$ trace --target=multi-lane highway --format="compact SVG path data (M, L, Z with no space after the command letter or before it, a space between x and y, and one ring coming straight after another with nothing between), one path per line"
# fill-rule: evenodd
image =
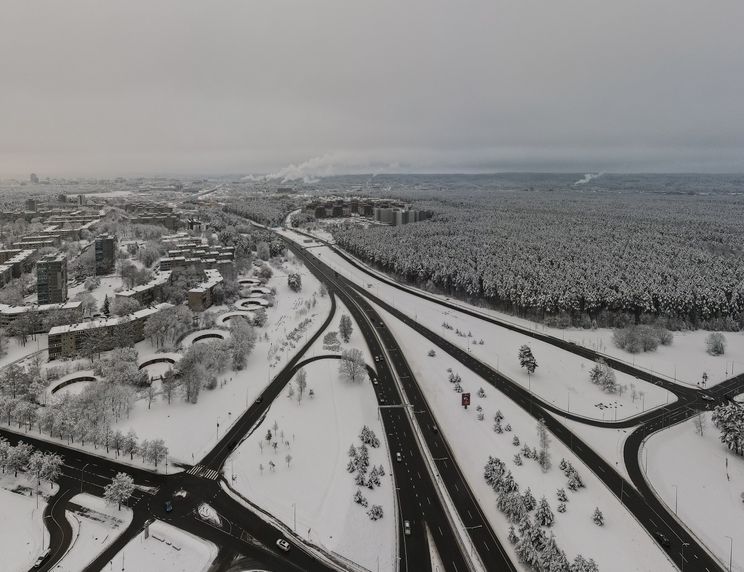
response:
M511 398L533 417L545 419L551 431L577 454L618 497L657 541L660 534L669 539L670 543L666 550L677 565L688 570L721 570L721 565L653 493L647 483L639 462L639 449L645 436L686 419L719 403L742 390L744 386L744 374L726 381L707 392L712 401L703 398L702 392L694 388L682 386L621 361L613 359L583 347L469 310L463 311L475 318L486 320L552 344L565 350L592 359L603 357L615 368L670 390L678 397L677 402L635 418L616 422L602 422L571 415L538 398L530 392L432 331L422 326L418 322L345 277L334 272L338 290L346 289L352 296L365 298L403 322ZM625 428L638 427L627 439L624 451L625 462L633 484L628 483L615 469L561 423L559 415L597 426ZM463 313L462 307L425 294L388 279L387 283ZM396 353L394 337L381 325L386 344ZM358 269L368 272L377 279L382 278L335 249ZM405 376L404 358L399 362ZM306 256L312 256L311 249L306 249Z

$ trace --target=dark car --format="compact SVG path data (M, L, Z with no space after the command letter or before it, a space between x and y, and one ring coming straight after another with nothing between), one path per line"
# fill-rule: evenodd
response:
M166 513L168 513L172 511L173 509L172 501L168 500L164 502L164 509Z
M664 534L659 531L655 531L653 535L657 542L665 549L669 549L671 545L670 540Z

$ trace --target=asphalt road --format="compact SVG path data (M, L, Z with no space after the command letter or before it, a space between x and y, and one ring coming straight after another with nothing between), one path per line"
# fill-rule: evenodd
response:
M451 355L486 381L510 397L535 419L544 418L551 431L575 452L618 497L658 543L659 533L669 540L669 547L660 546L681 569L714 571L723 569L721 563L709 554L699 542L654 494L645 479L639 460L640 445L647 435L682 421L723 401L742 391L744 387L744 373L705 391L714 401L705 401L699 389L682 386L620 361L610 359L590 349L474 312L405 287L392 280L383 280L391 285L436 303L524 334L590 359L603 358L614 368L672 391L678 398L677 402L635 418L618 422L603 422L569 414L543 401L463 350L419 324L411 318L342 276L336 276L338 282L346 284L347 289L368 299L411 327L441 349ZM638 427L627 439L623 453L627 469L635 488L585 443L560 423L558 415L596 426L626 430L633 427ZM357 268L365 272L369 271L336 249L338 253ZM377 279L382 279L377 274L370 274Z
M300 543L289 539L293 547L287 554L275 546L276 540L284 536L283 531L230 497L221 487L219 478L191 475L187 471L168 475L156 473L37 438L32 435L0 429L0 433L12 444L22 440L42 451L59 453L63 458L62 475L59 480L60 491L50 499L45 514L45 523L49 533L51 553L39 571L53 570L72 542L72 531L65 517L66 502L80 491L102 496L104 488L118 472L124 472L132 476L137 487L128 504L133 510L133 522L111 545L91 562L86 571L99 571L133 538L142 531L146 522L159 519L230 550L235 554L260 564L260 568L280 572L314 571L327 572L335 568L302 547ZM253 404L223 437L207 457L208 466L220 466L250 427L264 415L274 398L291 378L302 355L315 341L331 321L335 311L335 298L332 297L332 309L323 324L274 379L264 393L261 401ZM207 502L218 510L223 520L224 528L218 528L198 518L196 508L203 502ZM166 513L163 506L166 500L173 500L173 511ZM175 494L184 490L187 497L181 498Z
M444 565L449 570L467 570L465 551L476 551L487 570L516 570L482 511L468 484L453 457L444 436L434 429L436 422L408 364L393 337L371 305L323 263L290 241L289 245L308 267L318 273L323 281L330 284L352 314L363 335L372 355L381 358L375 363L378 373L376 388L382 417L391 447L396 447L402 458L401 471L396 471L396 487L410 487L408 494L399 496L413 502L401 502L401 518L410 521L415 533L403 544L401 570L421 570L417 556L413 556L415 548L422 554L426 547L414 545L414 538L424 537L423 527L428 526ZM409 415L404 409L395 405L410 404L428 449L435 460L438 479L443 483L469 535L470 543L463 548L457 541L454 530L438 497L426 462L415 435ZM403 401L394 378L392 368L402 384L408 400Z

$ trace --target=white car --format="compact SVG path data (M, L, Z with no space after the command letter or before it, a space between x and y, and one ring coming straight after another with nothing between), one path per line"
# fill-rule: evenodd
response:
M276 545L282 550L286 552L290 551L290 544L284 539L281 538L276 541Z
M401 462L402 461L402 457L400 452L396 452L396 460L397 462Z
M406 536L410 536L411 534L411 529L410 522L407 520L405 520L404 523L404 533Z

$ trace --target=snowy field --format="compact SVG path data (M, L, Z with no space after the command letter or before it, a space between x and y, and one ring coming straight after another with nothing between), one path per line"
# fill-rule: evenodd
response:
M704 545L719 558L722 564L728 566L730 550L729 536L733 538L733 569L739 572L744 571L744 501L741 496L744 491L744 459L730 452L719 442L719 432L711 422L712 413L705 413L706 424L702 438L696 431L694 418L650 436L641 452L641 458L644 462L647 454L648 473L647 478L672 512L675 508L675 496L678 516Z
M7 338L7 344L5 348L5 353L0 358L0 368L3 368L12 363L27 357L36 352L48 349L48 339L47 334L36 334L35 339L29 338L24 346L16 337ZM44 353L44 359L46 360L46 353Z
M628 387L622 396L606 393L589 381L588 375L595 362L523 335L440 306L434 303L403 292L360 273L328 248L323 247L312 250L325 263L361 284L372 284L370 291L459 347L467 349L478 358L556 407L593 419L610 420L627 418L675 400L675 396L664 389L616 371L617 383ZM529 345L538 363L537 371L531 377L521 368L517 357L519 347L524 344ZM443 328L442 323L448 324L452 329ZM457 329L464 334L458 335Z
M198 404L189 404L178 394L169 405L163 398L156 398L149 410L146 398L136 402L128 419L123 419L113 427L126 433L130 428L136 431L140 439L164 439L169 451L168 458L169 464L180 461L191 464L196 462L212 448L229 427L263 390L272 376L278 372L309 335L318 328L330 310L330 298L317 296L317 305L308 312L304 313L304 301L319 291L320 284L292 255L285 269L277 271L269 282L277 291L273 307L267 309L268 324L256 330L257 338L255 347L247 360L247 367L241 371L226 370L219 377L217 389L201 391ZM286 272L295 270L302 272L303 285L301 292L293 292L287 285ZM150 357L171 356L156 353L148 339L136 345L141 363ZM286 336L306 318L311 318L312 322L296 344L287 342ZM228 335L227 330L215 330Z
M201 539L161 521L154 521L149 528L149 538L145 538L144 531L132 540L105 566L103 570L125 570L171 572L206 572L217 555L219 549L212 543Z
M546 333L561 339L569 340L650 371L674 381L693 386L700 382L703 371L708 374L708 387L744 371L744 332L726 332L727 346L725 356L711 356L705 350L705 339L710 332L702 330L690 332L674 332L674 342L669 346L661 346L654 352L632 354L615 346L612 340L613 330L604 327L596 330L550 328L532 321L473 305L441 295L426 293L453 304L531 329ZM312 249L315 254L320 253L323 260L357 283L363 285L372 284L374 293L386 296L386 301L408 299L400 290L387 286L350 265L327 247ZM283 231L285 235L302 243L302 236L290 231ZM378 271L371 269L373 273L384 275ZM649 403L647 394L647 408Z
M77 530L77 534L69 550L54 568L54 572L77 572L84 569L87 565L111 544L126 528L132 519L131 509L123 506L120 512L116 506L107 505L104 499L84 493L75 496L68 502L77 505L71 511L68 504L67 517L75 523L73 528Z
M550 447L553 468L544 474L535 460L525 459L520 467L512 459L526 443L529 447L538 447L536 423L515 404L446 354L438 351L435 357L427 357L430 343L383 311L379 312L393 332L406 356L473 491L502 542L516 560L512 546L507 539L509 522L496 506L496 495L483 478L484 467L490 455L501 459L512 472L523 493L528 486L538 501L545 496L555 516L555 523L552 528L559 546L571 560L578 554L595 560L603 572L651 571L676 570L654 542L599 479L562 443L553 437ZM563 457L578 470L586 486L576 492L568 491L566 478L558 465ZM472 406L466 410L461 407L459 395L448 380L447 367L461 376L463 390L472 394ZM497 434L493 429L494 417L498 409L504 414L503 427L510 423L512 430ZM556 493L558 488L566 488L568 499L566 513L558 513ZM603 528L594 524L591 517L595 507L599 507L606 519ZM480 387L485 388L486 398L480 398L476 395ZM483 421L478 420L478 406L482 407ZM520 446L512 445L515 435L520 439Z
M390 476L390 464L385 435L377 415L376 400L369 382L353 385L339 379L337 360L313 362L306 367L308 388L314 389L315 398L304 397L301 403L283 393L271 407L265 420L241 445L230 459L231 470L235 475L234 488L282 521L293 529L296 508L296 533L326 551L333 551L371 570L376 570L378 555L381 570L394 570L395 525L392 482ZM377 504L383 506L384 518L376 521L369 520L365 509L351 500L357 488L351 475L346 469L350 445L360 446L358 434L364 424L371 428L382 442L380 448L369 448L370 464L383 466L386 473L381 479L381 486L372 490L361 488L370 505ZM289 442L290 446L280 445L276 454L265 440L268 430L275 434L274 422L278 428L280 439ZM287 453L292 456L289 466L286 461ZM272 471L268 462L274 462L276 466Z
M101 312L103 303L107 295L110 303L113 303L117 291L123 290L123 282L121 276L113 275L108 276L99 276L101 283L97 288L89 292L93 297L96 301L98 307L98 311ZM77 294L84 292L88 292L85 288L84 282L68 289L68 299L73 301Z
M623 453L625 441L634 428L625 428L621 429L593 426L556 416L564 425L587 444L620 474L629 482L631 481L624 462Z
M42 551L48 544L49 540L48 534L43 527L43 514L46 504L45 496L38 496L38 506L36 496L28 496L34 487L21 473L17 479L11 475L5 474L0 477L0 507L2 507L2 519L0 519L0 553L2 554L0 568L4 570L28 570ZM49 493L48 485L43 486L45 494Z

